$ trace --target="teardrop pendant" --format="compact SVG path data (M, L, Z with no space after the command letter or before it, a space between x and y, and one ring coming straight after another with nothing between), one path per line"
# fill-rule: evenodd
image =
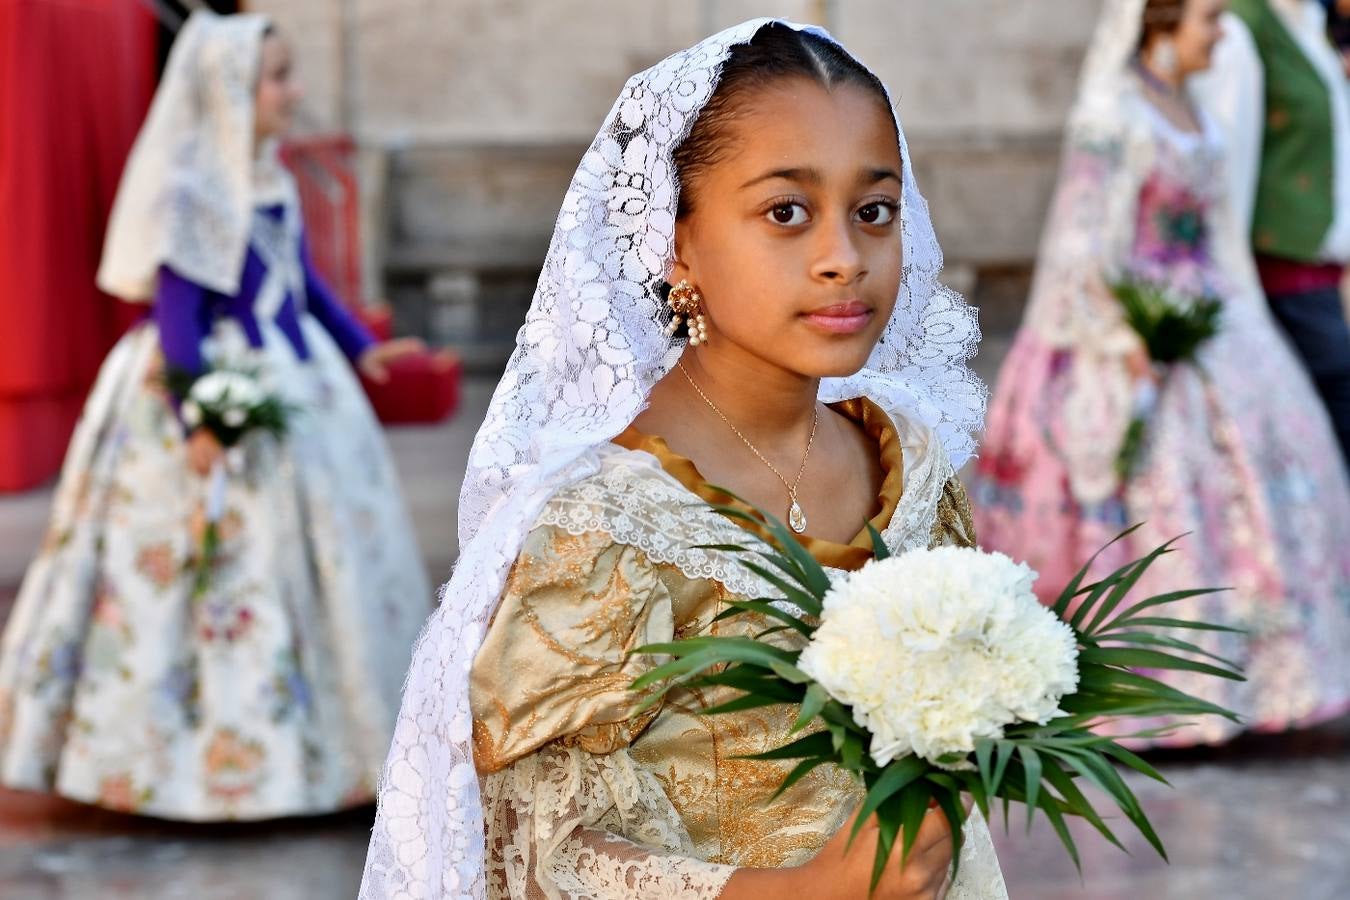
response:
M800 534L805 532L807 525L806 517L797 500L793 497L788 513L788 523L795 533Z

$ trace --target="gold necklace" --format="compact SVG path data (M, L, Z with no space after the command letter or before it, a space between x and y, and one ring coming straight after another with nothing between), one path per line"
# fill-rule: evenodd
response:
M818 423L818 404L813 406L813 420L811 430L801 464L792 483L789 483L779 471L727 417L702 390L681 362L677 362L678 366L684 376L702 399L715 414L725 422L728 426L755 455L782 482L788 493L790 504L788 508L788 525L798 534L804 533L807 527L807 519L797 499L797 492L813 443Z

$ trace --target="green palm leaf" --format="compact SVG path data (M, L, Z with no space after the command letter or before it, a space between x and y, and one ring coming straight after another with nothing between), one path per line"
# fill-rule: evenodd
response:
M1002 737L977 740L969 770L946 771L915 756L900 757L881 767L867 752L872 736L855 721L851 708L831 696L796 665L800 652L742 636L702 636L644 646L634 652L656 657L658 664L632 682L648 706L676 687L730 689L738 694L703 709L706 714L721 714L786 703L799 706L789 735L797 735L783 746L744 758L769 761L797 760L775 797L822 765L833 764L855 775L865 789L858 824L875 815L880 827L873 879L878 879L897 845L904 860L932 800L949 819L957 843L965 814L961 794L968 791L984 813L1001 799L1006 822L1012 802L1026 806L1028 829L1037 811L1044 814L1078 868L1082 861L1065 820L1071 815L1083 818L1108 841L1120 847L1121 841L1077 784L1081 779L1099 788L1165 859L1165 850L1138 801L1116 768L1117 764L1162 782L1163 778L1149 763L1092 728L1106 720L1217 715L1236 721L1235 713L1172 687L1141 671L1179 670L1232 680L1243 678L1238 666L1194 643L1149 629L1233 632L1238 630L1151 613L1180 600L1207 594L1212 590L1179 590L1130 602L1130 594L1155 561L1174 549L1171 541L1095 582L1086 583L1096 556L1080 569L1056 601L1054 612L1073 626L1079 640L1079 689L1060 700L1064 715L1044 723L1024 722L1008 725ZM767 597L729 600L716 621L758 615L773 625L759 634L784 633L799 643L812 638L831 582L826 572L779 521L747 504L754 514L735 507L717 507L724 514L762 527L769 540L707 546L710 550L739 554L742 564L802 612L796 615ZM878 531L868 528L877 559L890 555ZM1178 726L1170 725L1138 733L1157 736ZM1117 536L1115 543L1135 532L1137 526Z

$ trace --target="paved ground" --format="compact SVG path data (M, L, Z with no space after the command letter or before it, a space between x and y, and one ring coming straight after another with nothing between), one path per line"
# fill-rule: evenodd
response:
M1132 855L1126 856L1082 828L1076 829L1085 864L1081 882L1053 834L1039 823L1028 837L1019 819L1009 835L997 824L995 831L1011 895L1016 900L1342 900L1350 892L1350 721L1296 738L1245 742L1206 761L1163 761L1174 788L1135 783L1172 856L1171 866L1161 861L1139 838L1126 838ZM65 900L69 898L227 900L322 900L355 896L371 811L324 819L241 826L184 826L124 817L33 795L0 792L0 896L10 900Z
M1341 900L1350 896L1350 719L1300 736L1246 740L1226 749L1164 758L1174 789L1142 783L1138 789L1173 857L1169 867L1139 840L1129 839L1129 857L1080 829L1085 870L1081 881L1051 832L1038 824L1028 837L1019 821L1007 836L1000 825L995 830L1011 894L1015 900ZM70 898L158 900L324 900L355 896L371 815L369 809L326 819L234 826L185 826L120 816L35 795L0 791L0 898L7 900L63 900ZM421 546L433 577L443 578L455 553L453 512L468 443L485 407L492 384L470 382L463 411L450 424L432 429L399 429L389 433L418 526ZM39 542L51 491L0 498L0 619L7 614L25 562ZM978 368L990 379L1006 342L990 339Z

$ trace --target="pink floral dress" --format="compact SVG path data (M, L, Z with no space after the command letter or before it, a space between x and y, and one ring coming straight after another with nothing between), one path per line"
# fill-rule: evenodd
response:
M1226 211L1221 149L1209 124L1202 135L1179 131L1135 91L1116 135L1070 140L1025 319L1000 373L973 487L978 530L983 546L1024 559L1041 573L1037 587L1044 600L1053 599L1083 561L1132 523L1145 525L1102 557L1101 574L1183 533L1179 551L1161 560L1139 591L1211 586L1232 590L1179 604L1176 613L1248 630L1206 639L1210 650L1244 664L1249 679L1241 684L1183 673L1167 676L1177 686L1237 710L1251 729L1278 730L1337 715L1350 705L1350 490L1327 416L1302 368L1272 321L1244 244ZM1125 274L1148 277L1188 293L1222 298L1221 332L1202 346L1197 363L1172 366L1158 385L1138 463L1124 483L1114 465L1137 404L1139 339L1124 320L1108 284ZM1240 727L1212 717L1157 741L1176 745L1224 741Z

